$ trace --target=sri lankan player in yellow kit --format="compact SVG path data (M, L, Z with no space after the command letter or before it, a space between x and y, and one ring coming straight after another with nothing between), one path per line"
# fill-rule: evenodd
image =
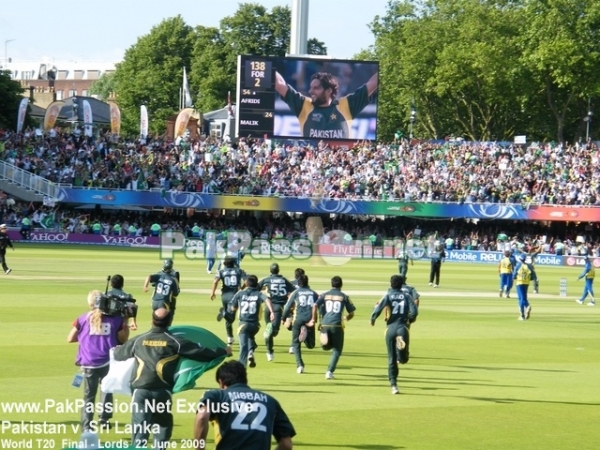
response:
M500 284L499 297L506 295L506 298L510 298L510 290L512 286L512 282L513 266L512 261L510 257L511 253L508 249L504 253L504 257L499 264Z
M531 306L528 301L527 294L528 288L531 281L538 278L532 265L525 262L525 256L521 256L518 261L514 271L513 277L516 284L516 289L518 296L520 313L519 320L526 320L530 318L531 310Z

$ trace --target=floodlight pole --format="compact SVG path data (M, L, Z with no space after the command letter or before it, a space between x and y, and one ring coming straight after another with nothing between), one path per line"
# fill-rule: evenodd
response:
M292 4L291 19L290 53L292 55L299 55L308 53L308 30L309 8L309 0L293 0Z

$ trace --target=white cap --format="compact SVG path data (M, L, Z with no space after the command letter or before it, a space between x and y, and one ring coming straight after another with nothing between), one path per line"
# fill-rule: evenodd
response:
M0 229L6 229L8 228L6 224L1 224L0 227Z

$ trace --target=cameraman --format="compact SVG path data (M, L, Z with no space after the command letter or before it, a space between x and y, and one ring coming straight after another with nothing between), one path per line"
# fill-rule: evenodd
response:
M119 298L128 302L135 302L135 299L129 294L123 291L124 283L124 277L118 274L114 274L110 279L111 289L107 293L108 296L115 296ZM135 331L137 328L137 316L136 311L131 311L128 323L130 329ZM137 304L132 307L137 310Z
M180 292L179 283L179 273L173 269L173 259L167 259L164 262L162 271L152 275L148 275L143 286L143 291L147 293L150 282L154 288L154 293L152 297L152 310L154 311L160 308L164 308L171 311L175 315L176 299Z
M152 327L149 332L137 336L114 350L114 358L118 361L124 361L131 357L136 359L131 385L134 390L132 400L132 446L146 448L150 431L154 433L154 448L163 448L169 441L173 432L172 393L175 382L175 374L180 356L197 361L208 362L225 355L231 356L231 347L210 349L186 339L169 333L168 329L172 321L172 312L160 307L152 315ZM158 429L151 425L158 424Z
M73 327L67 338L67 342L72 343L79 342L79 347L75 365L82 367L84 374L84 399L85 405L82 411L82 426L84 431L90 429L90 423L93 419L95 399L99 384L108 373L110 360L109 353L110 349L118 345L126 342L129 336L129 329L126 324L126 318L119 316L112 316L104 315L98 307L102 292L95 290L89 293L87 299L88 305L91 310L78 317L73 323ZM101 393L102 410L99 412L100 428L110 428L109 421L112 417L112 410L113 394L107 393Z

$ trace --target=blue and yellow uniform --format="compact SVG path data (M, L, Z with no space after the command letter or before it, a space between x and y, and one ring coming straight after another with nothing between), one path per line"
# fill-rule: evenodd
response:
M582 273L578 278L578 280L585 278L585 283L583 292L581 297L576 301L580 304L583 304L589 293L591 300L588 304L590 306L595 306L595 298L593 288L593 284L595 276L595 269L592 264L589 256L587 254L585 257L585 265L584 269Z
M294 114L298 117L303 137L318 139L352 139L351 128L352 120L369 104L369 97L366 84L357 89L354 93L335 100L329 106L317 106L308 98L296 91L292 86L288 85L287 93L283 99Z
M512 285L513 262L511 259L511 254L508 250L504 252L504 257L499 264L500 284L499 297L506 295L506 298L510 298L510 292Z
M520 314L519 320L524 320L529 319L531 311L531 307L528 301L527 294L528 288L531 281L536 279L536 274L532 264L525 263L525 259L521 257L514 270L513 277L515 281L517 294L518 294Z

